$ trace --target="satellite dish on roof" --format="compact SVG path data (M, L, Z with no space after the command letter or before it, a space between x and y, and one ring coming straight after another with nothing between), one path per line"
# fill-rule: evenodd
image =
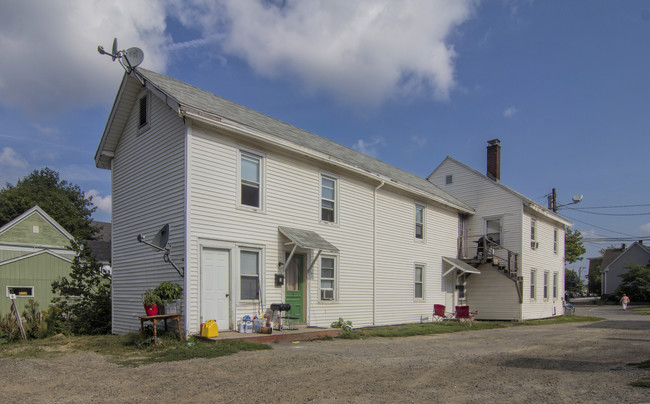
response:
M144 58L144 52L139 48L135 47L131 47L125 51L123 56L127 61L131 68L135 68L141 64Z
M184 276L180 269L169 256L171 251L171 246L168 242L169 236L169 224L165 224L158 232L154 237L151 243L146 241L146 236L141 233L137 235L137 241L145 244L150 246L159 251L163 251L163 260L166 262L171 264L174 268L182 277Z
M99 53L103 55L107 55L111 56L113 61L118 59L123 68L129 73L143 62L144 56L144 52L140 48L134 47L129 48L125 50L118 50L117 38L114 38L112 49L111 53L105 51L103 46L99 45L97 49Z
M118 51L117 38L114 38L112 49L112 60L115 61L116 57Z

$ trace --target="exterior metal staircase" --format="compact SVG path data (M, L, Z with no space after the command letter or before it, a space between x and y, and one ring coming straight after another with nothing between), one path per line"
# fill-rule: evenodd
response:
M523 303L523 277L519 273L519 259L518 254L501 246L490 239L485 235L480 235L474 243L477 245L476 254L473 258L468 258L469 254L469 246L459 238L459 251L460 259L476 268L484 264L489 263L494 267L503 275L515 283L520 303ZM470 236L467 238L476 238L475 237Z

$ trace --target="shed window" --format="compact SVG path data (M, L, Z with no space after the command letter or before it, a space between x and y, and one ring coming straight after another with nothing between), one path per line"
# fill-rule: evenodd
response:
M141 128L147 125L148 123L148 98L145 94L145 96L141 97L139 101L139 127Z
M18 297L24 297L33 298L34 296L34 288L31 286L7 286L6 293L6 297L9 297L9 295L14 294Z

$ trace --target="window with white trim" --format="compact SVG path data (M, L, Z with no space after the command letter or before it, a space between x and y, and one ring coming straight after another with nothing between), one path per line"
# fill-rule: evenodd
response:
M501 245L501 218L490 218L485 220L486 232L485 233L489 240L497 245Z
M239 180L240 186L240 205L249 207L258 208L262 208L262 178L263 156L240 150L240 168L239 172L240 176Z
M321 271L320 282L320 300L328 301L335 300L336 282L336 261L335 257L327 257L323 256L321 259L321 263L320 267Z
M530 297L531 299L535 299L536 297L536 270L534 269L531 270L530 285Z
M335 177L321 174L321 221L326 222L335 223L337 218L337 191L338 179Z
M539 245L539 244L536 240L536 236L537 232L536 231L536 219L532 218L531 219L530 235L531 243L531 248L533 249L537 249Z
M554 230L554 238L553 251L556 255L558 252L558 230L556 227Z
M245 250L240 250L240 300L257 300L259 297L258 293L259 287L259 269L260 253L259 251Z
M414 265L414 299L424 299L424 265Z
M558 295L558 284L559 274L556 272L554 272L553 275L553 299L557 299Z
M6 289L6 297L8 297L12 294L16 294L16 297L20 297L33 298L34 296L34 290L33 286L7 286Z
M415 239L424 239L424 220L425 208L423 205L415 203Z
M543 297L544 299L548 299L549 295L548 291L549 283L549 272L547 271L544 272L543 283Z

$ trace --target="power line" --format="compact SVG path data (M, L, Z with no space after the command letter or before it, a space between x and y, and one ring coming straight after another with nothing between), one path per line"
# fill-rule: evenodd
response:
M650 215L650 213L610 213L590 212L583 209L573 208L567 208L567 209L576 211L580 212L594 215L611 216L639 216Z
M581 209L602 209L619 208L640 207L646 207L650 206L650 204L636 204L632 205L613 205L607 206L587 207L581 207ZM573 208L569 208L567 209L571 209Z
M603 230L613 233L620 234L628 237L635 238L632 235L615 231L594 225L577 219L565 215L563 216L571 220L582 223L589 226L597 228Z

